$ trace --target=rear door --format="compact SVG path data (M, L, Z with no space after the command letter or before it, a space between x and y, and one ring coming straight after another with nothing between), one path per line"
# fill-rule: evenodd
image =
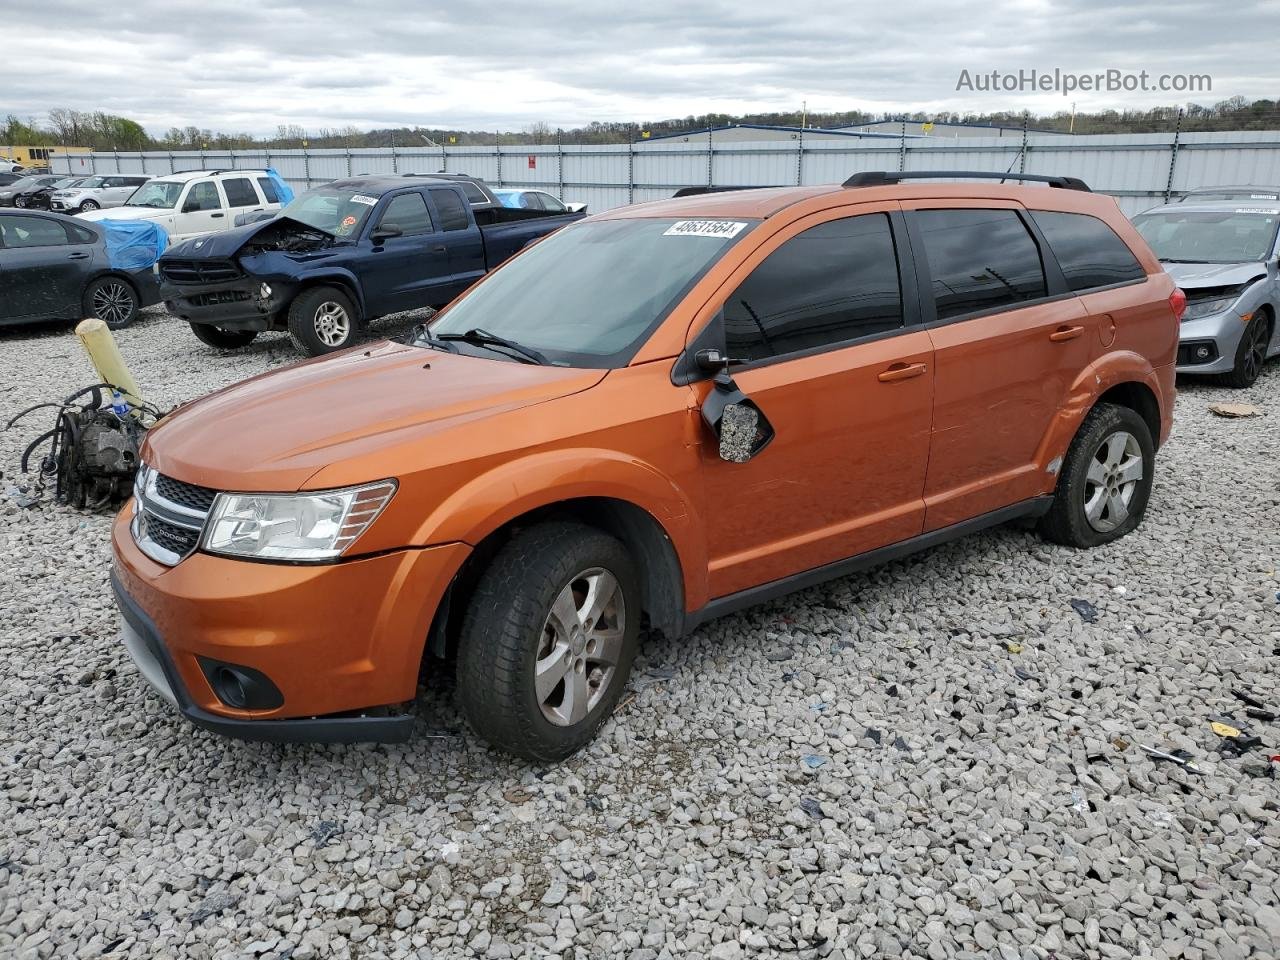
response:
M225 200L215 180L196 180L188 184L178 207L178 212L175 216L175 231L170 240L175 243L191 237L224 229L231 225L234 221L228 218Z
M1041 251L1042 241L1020 206L1006 201L904 201L922 289L922 307L936 354L934 424L925 489L926 531L942 528L1033 497L1052 489L1055 479L1039 461L1040 448L1053 420L1063 408L1071 386L1098 351L1098 332L1079 300L1067 290L1055 260Z
M450 280L449 295L443 302L447 302L486 274L488 266L484 240L469 207L454 188L441 186L428 189L436 221L440 225L448 250Z
M372 317L425 306L440 305L451 299L451 281L448 251L443 235L437 231L422 194L412 191L394 196L383 203L381 212L371 219L367 232L368 254L360 258L356 271L360 277L368 315Z
M923 498L933 404L932 344L921 326L904 225L895 205L867 206L857 216L838 209L803 219L769 240L725 283L722 305L723 345L732 359L744 361L729 368L736 386L757 406L775 432L770 444L746 463L724 461L709 430L701 447L711 596L722 597L919 535L925 518ZM713 389L705 381L694 386L701 403Z
M262 212L265 208L265 201L259 194L251 178L245 175L244 177L225 177L220 181L227 203L229 219L233 222L238 215L251 212Z
M3 271L0 287L0 319L65 319L79 316L82 311L81 298L94 261L94 246L89 231L78 227L72 230L54 218L35 215L0 216L0 267Z

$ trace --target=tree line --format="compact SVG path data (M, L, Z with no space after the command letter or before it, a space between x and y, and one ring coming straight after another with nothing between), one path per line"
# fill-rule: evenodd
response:
M465 145L574 144L622 143L686 131L744 123L790 126L837 127L892 120L999 125L1085 134L1168 132L1179 124L1184 131L1280 129L1280 100L1234 97L1212 105L1192 104L1136 110L1109 110L1073 114L1065 110L1043 115L1017 111L912 113L873 113L864 111L816 112L787 111L740 114L711 113L647 122L593 122L576 128L555 130L545 122L532 123L517 131L464 130L434 127L404 127L361 130L353 126L309 130L296 124L279 124L273 136L221 132L195 126L171 127L160 137L153 137L135 120L98 111L88 112L56 107L41 121L8 116L0 131L0 144L31 146L82 146L101 151L188 150L206 149L408 147Z

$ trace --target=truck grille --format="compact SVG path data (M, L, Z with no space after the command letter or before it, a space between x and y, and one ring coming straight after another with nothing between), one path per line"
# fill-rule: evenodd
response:
M176 284L223 282L237 279L241 274L239 268L233 261L222 259L200 260L172 259L167 258L160 260L160 271L164 279Z
M160 474L143 464L138 473L134 488L136 511L131 527L133 538L144 554L161 564L172 567L191 554L198 547L205 523L217 492L208 488L184 482Z

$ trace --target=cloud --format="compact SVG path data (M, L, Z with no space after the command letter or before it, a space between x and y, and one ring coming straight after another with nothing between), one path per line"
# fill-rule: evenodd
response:
M1098 0L1015 0L1001 4L908 0L890 4L653 1L621 7L591 2L452 2L428 8L407 0L358 7L335 0L242 2L214 0L191 7L153 0L105 5L84 0L51 0L14 7L3 18L5 61L2 111L40 120L55 106L119 113L141 121L153 134L187 124L230 132L270 133L281 123L318 127L411 125L511 130L538 120L570 128L594 120L657 120L703 113L795 109L806 100L811 110L1053 110L1140 107L1190 100L1213 102L1234 95L1275 97L1270 36L1242 25L1275 22L1277 0L1242 1L1228 10L1209 0L1114 4ZM1168 92L984 93L955 89L960 74L1031 70L1091 73L1114 69L1152 74L1209 73L1213 90L1193 95Z

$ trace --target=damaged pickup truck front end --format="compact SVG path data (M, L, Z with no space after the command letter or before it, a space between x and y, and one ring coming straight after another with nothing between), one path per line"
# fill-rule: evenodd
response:
M204 324L228 331L264 331L284 328L284 316L299 291L307 284L320 279L346 280L355 287L350 273L328 263L340 238L323 230L280 215L271 220L188 241L172 249L159 263L162 297L169 312L193 324Z

